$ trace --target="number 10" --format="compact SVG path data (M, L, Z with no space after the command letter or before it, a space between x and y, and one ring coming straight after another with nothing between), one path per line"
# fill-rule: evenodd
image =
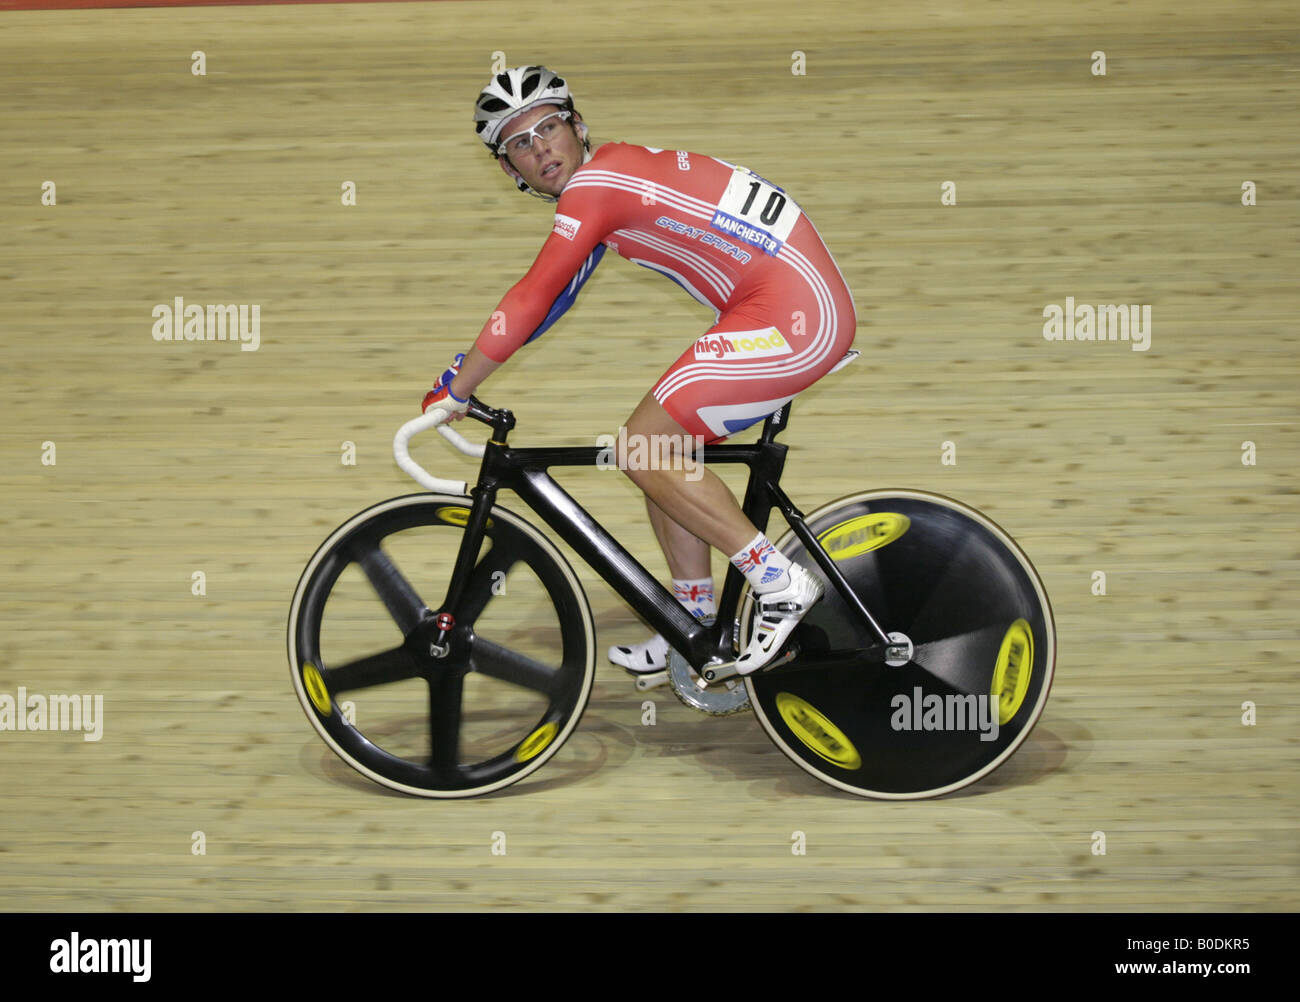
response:
M760 220L766 225L770 226L774 224L779 217L786 204L786 197L779 191L773 190L760 216ZM747 215L762 185L757 181L749 182L750 192L741 210L741 215Z

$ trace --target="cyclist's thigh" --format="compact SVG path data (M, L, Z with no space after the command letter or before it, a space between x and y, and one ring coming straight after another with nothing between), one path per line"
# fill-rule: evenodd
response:
M707 443L726 437L764 418L831 370L852 344L856 326L851 299L835 271L832 281L824 281L816 271L810 279L791 270L790 279L747 298L743 304L721 315L717 323L678 358L651 391L655 399L692 435L702 435Z

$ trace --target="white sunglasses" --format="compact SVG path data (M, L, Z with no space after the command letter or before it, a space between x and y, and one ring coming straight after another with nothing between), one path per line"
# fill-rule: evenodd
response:
M535 137L547 141L553 138L563 122L568 121L572 113L566 110L561 110L545 117L526 130L513 134L497 145L498 154L523 154L531 151Z

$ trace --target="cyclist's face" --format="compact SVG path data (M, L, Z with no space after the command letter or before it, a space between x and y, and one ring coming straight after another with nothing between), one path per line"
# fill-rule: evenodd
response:
M575 128L580 119L575 112L568 123L555 117L541 127L531 138L531 147L522 151L511 148L506 157L500 160L503 169L512 174L511 166L534 190L557 197L576 169L582 164L584 148ZM543 105L523 113L508 121L501 134L502 138L516 136L562 110L557 105Z

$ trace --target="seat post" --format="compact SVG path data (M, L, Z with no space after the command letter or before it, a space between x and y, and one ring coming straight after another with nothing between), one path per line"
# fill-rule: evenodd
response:
M787 401L765 419L763 430L759 440L762 443L772 443L780 432L784 430L788 423L792 401Z

